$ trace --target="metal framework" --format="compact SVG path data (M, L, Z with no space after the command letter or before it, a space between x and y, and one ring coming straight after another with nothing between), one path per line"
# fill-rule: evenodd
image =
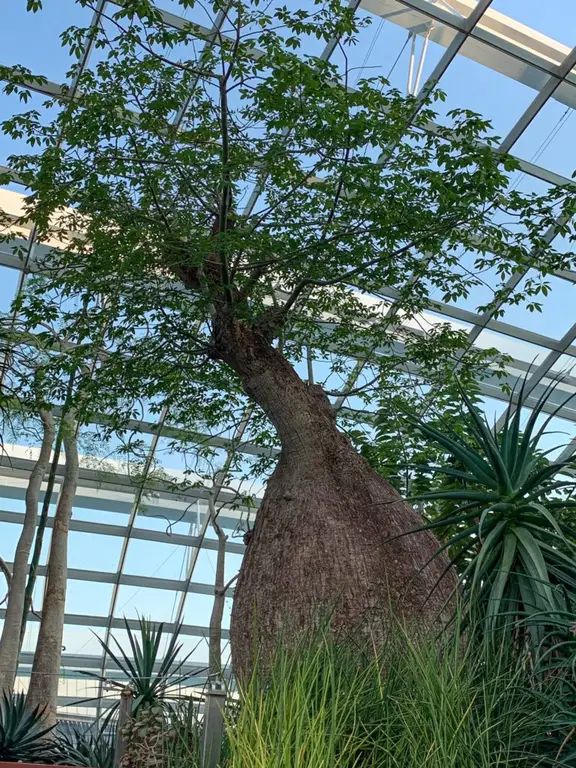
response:
M74 519L70 530L92 535L96 543L102 535L123 540L115 569L110 572L77 567L69 571L70 581L113 585L108 614L68 613L65 620L68 627L100 627L106 637L124 625L117 613L121 587L161 590L168 599L174 595L173 622L184 620L183 635L202 638L207 636L206 624L188 623L187 597L213 594L213 587L206 581L194 580L201 552L215 552L218 543L209 536L210 504L215 498L222 507L219 524L229 531L235 530L241 520L255 510L236 504L233 494L217 485L212 491L199 488L179 490L158 482L150 494L145 485L162 437L178 440L191 437L170 422L170 415L165 409L157 423L139 421L129 427L151 437L141 481L137 486L120 466L103 477L95 470L83 466L76 501L78 510L116 516L116 522ZM410 89L418 87L423 61L431 43L444 50L416 96L420 103L436 82L463 56L533 90L535 96L500 143L499 151L516 155L521 173L552 186L570 183L571 168L566 167L563 175L516 153L514 148L546 105L555 101L569 108L576 107L576 52L493 10L491 0L351 0L350 7L371 13L409 32L412 47L412 64L417 37L424 41L415 84L411 68L408 79ZM511 382L529 371L528 404L535 402L549 378L567 366L562 363L568 355L576 362L576 322L559 339L495 318L493 312L484 314L434 300L419 319L423 327L434 324L440 318L467 330L469 346L480 345L487 336L495 347L500 342L517 352L507 367ZM0 463L0 540L22 524L24 491L32 464L30 454L15 446ZM175 545L182 563L180 578L127 573L128 548L135 541ZM0 246L0 267L20 270L17 291L22 291L27 274L34 271L44 246L36 242L33 226L27 233L26 259L22 263L6 246ZM270 450L243 440L248 413L233 439L210 435L194 436L199 442L228 452L239 451L252 456L270 454ZM108 658L75 652L63 654L63 672L70 677L74 669L110 670ZM222 10L211 27L195 27L207 48L218 44L226 16ZM552 397L549 411L576 391L576 379L567 374ZM490 399L505 400L497 377L482 382L481 392ZM31 82L29 87L40 94L63 97L64 91L60 84ZM165 530L142 527L143 502L152 515L167 520ZM115 5L114 0L97 0L90 29L96 30L107 8ZM370 420L370 413L347 408L345 400L339 397L334 406L358 421ZM93 34L88 34L81 57L79 73L89 65L93 52ZM160 9L164 24L181 29L189 20ZM570 401L557 414L570 425L576 421L576 405ZM383 285L379 293L389 302L388 316L395 316L395 291ZM537 364L531 368L529 353L520 354L529 344L542 350ZM226 551L241 557L245 546L237 539L229 539ZM511 293L527 274L519 272L509 279L507 287ZM66 98L76 98L79 75L67 85ZM576 272L563 272L556 275L567 284L576 284ZM327 60L334 54L338 41L329 41L322 55ZM21 674L26 675L31 663L30 652L23 652ZM564 457L576 452L576 429L565 450ZM12 204L18 207L18 195L0 190L2 204L13 194ZM362 374L363 362L358 360L349 384ZM255 186L247 208L254 207L261 190ZM559 234L557 225L544 234L549 243ZM174 118L178 126L185 116L186 104ZM61 697L61 706L71 705L71 696ZM62 480L63 466L58 466L57 487ZM401 334L394 343L402 351ZM102 414L94 423L105 423L106 417ZM426 130L434 131L438 126L431 123ZM177 523L178 533L170 530Z

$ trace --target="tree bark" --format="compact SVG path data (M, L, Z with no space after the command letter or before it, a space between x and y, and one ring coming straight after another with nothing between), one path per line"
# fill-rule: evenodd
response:
M422 519L384 478L375 472L337 429L333 410L321 388L303 383L287 360L257 330L232 319L218 318L214 331L217 354L237 372L248 395L264 410L276 429L281 443L281 455L267 486L240 572L231 616L231 641L234 672L241 679L250 674L255 656L265 660L279 644L323 621L337 634L364 631L385 634L392 616L423 625L446 620L449 608L446 604L457 582L445 556L433 557L440 545L429 532L400 536L422 525Z
M39 497L42 483L48 467L55 433L53 416L49 411L42 409L39 413L42 424L43 435L39 456L31 472L25 497L25 512L22 530L16 548L11 579L8 592L8 599L2 635L0 641L0 691L12 692L17 671L28 568L28 563L37 525Z
M62 645L67 579L67 563L68 533L77 486L79 465L77 445L76 426L72 413L68 412L64 419L63 439L66 459L64 478L55 515L47 571L47 578L38 639L32 670L27 702L31 708L38 706L46 707L46 724L54 724L56 720L58 690Z

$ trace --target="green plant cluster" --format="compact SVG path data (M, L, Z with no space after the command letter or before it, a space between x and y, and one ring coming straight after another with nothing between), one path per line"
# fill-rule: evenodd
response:
M508 645L483 642L478 632L462 632L463 622L458 619L452 632L439 637L421 636L398 623L388 632L385 644L349 638L337 640L323 629L302 639L294 649L280 645L272 663L263 668L256 658L252 677L229 695L220 768L471 768L576 766L574 695L561 676L551 676L534 684ZM47 742L48 729L42 728L42 712L27 713L23 696L5 697L0 713L0 734L5 734L0 759L57 763L94 768L112 768L115 736L109 720L86 731L78 729L67 735L56 734ZM184 691L178 697L166 686L155 685L155 696L137 710L124 737L135 736L130 765L149 766L151 757L143 747L150 714L162 714L163 733L154 733L154 764L169 768L202 768L202 720L200 702ZM160 644L156 643L158 628L141 619L139 639L132 629L132 639L158 670ZM144 668L136 666L125 684L140 691L146 681L139 677Z
M280 649L272 666L265 675L257 671L243 689L236 716L229 719L229 768L381 768L480 768L572 765L562 760L568 746L559 695L556 683L538 691L526 685L523 669L511 663L507 650L468 645L457 630L440 644L431 637L417 638L398 623L382 648L345 641L338 643L324 635L308 638L296 650Z
M572 659L574 653L573 630L576 614L576 531L571 518L576 507L573 457L550 459L550 453L561 453L562 445L544 451L542 444L549 434L550 423L571 397L563 398L558 406L552 407L552 395L558 392L558 380L549 384L530 403L526 377L512 393L499 424L489 425L484 414L461 386L461 397L465 410L466 433L459 432L449 424L436 423L420 418L413 412L404 414L406 422L445 455L443 464L424 468L438 478L435 489L416 495L415 500L425 505L430 515L423 528L440 534L460 577L459 592L464 612L486 636L500 643L504 635L510 638L518 653L528 651L534 670L542 674Z
M21 693L11 694L3 692L0 697L0 761L9 762L34 762L50 754L51 748L47 750L45 738L53 728L44 726L43 720L44 712L41 708L27 709L25 694Z

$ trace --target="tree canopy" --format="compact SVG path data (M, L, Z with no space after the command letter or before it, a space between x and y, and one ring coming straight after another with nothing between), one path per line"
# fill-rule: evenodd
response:
M499 152L489 123L468 110L453 110L445 124L435 122L434 103L445 96L429 82L418 97L401 95L381 77L363 78L352 87L347 55L363 22L338 0L316 2L304 8L273 7L255 0L210 4L210 13L223 22L215 34L193 21L174 25L147 0L126 0L118 6L107 5L99 26L64 31L62 42L76 58L61 94L46 101L47 111L32 109L3 122L6 134L27 140L31 153L10 157L11 171L26 185L25 217L34 220L38 242L60 242L43 250L36 264L43 277L32 279L16 303L20 333L33 331L42 344L46 401L63 403L68 376L85 369L87 359L99 361L82 387L86 413L105 410L117 428L130 416L155 413L168 406L172 420L198 431L229 435L248 401L237 376L213 350L217 316L233 317L259 330L302 372L308 355L315 357L317 381L331 391L338 378L355 392L354 374L363 369L372 386L394 388L406 373L442 383L452 369L467 362L475 375L485 369L491 355L466 349L465 335L445 324L421 330L417 316L435 297L449 302L467 296L487 272L498 277L493 304L526 301L538 309L537 293L547 290L544 276L572 264L572 254L556 252L543 235L553 223L572 241L573 188L557 188L543 195L521 194L509 185L516 161ZM6 89L26 101L42 74L19 67L2 68ZM257 412L252 421L251 438L265 442L272 438L265 419ZM507 277L532 266L531 277L515 292L506 287ZM94 63L85 68L82 54L87 43L94 45ZM26 390L30 376L22 375L17 386ZM194 9L195 3L181 0L181 9Z

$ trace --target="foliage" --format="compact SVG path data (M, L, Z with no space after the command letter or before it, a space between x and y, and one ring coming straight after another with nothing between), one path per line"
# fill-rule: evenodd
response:
M168 718L167 737L164 744L164 757L166 768L196 768L201 765L202 743L202 720L200 716L200 702L192 697L184 698L171 709Z
M462 406L459 381L465 380L469 397L475 402L479 401L479 383L489 371L489 363L495 365L495 356L475 358L469 354L463 362L463 368L456 377L452 359L438 370L433 386L425 393L422 386L415 388L400 374L377 390L377 416L371 435L362 434L356 436L362 454L373 467L390 481L403 496L413 496L436 489L439 484L437 474L430 470L430 466L442 465L451 459L445 450L414 429L406 416L407 412L415 416L426 413L427 421L438 428L451 428L463 437L469 435L468 422ZM422 507L428 512L431 505L422 503Z
M482 620L484 629L488 633L515 628L516 636L524 639L529 632L533 652L549 639L550 624L566 634L573 619L576 596L576 531L562 520L558 513L576 507L576 502L571 499L575 487L573 478L562 473L573 466L572 458L549 461L540 446L550 422L566 402L554 408L538 427L557 385L555 381L545 387L522 429L523 410L527 402L528 392L525 378L516 391L512 392L501 429L489 425L484 415L461 387L461 395L467 411L469 436L463 437L447 426L435 426L411 414L405 414L409 424L450 456L454 464L427 468L448 480L444 488L419 495L419 499L443 504L443 511L424 527L441 533L452 553L452 563L459 567L463 596L469 610Z
M80 727L73 727L70 733L58 733L55 740L55 746L58 762L65 765L81 766L85 768L113 768L115 736L114 732L107 725L97 729L95 725L87 730Z
M110 413L110 431L141 415L144 400L153 414L166 404L174 421L197 432L226 431L239 421L247 395L219 351L215 320L232 317L264 332L297 367L311 347L328 389L349 369L350 355L368 360L374 375L404 368L406 359L415 360L425 381L430 362L456 357L467 348L466 335L440 323L423 334L412 321L435 294L450 302L467 296L488 269L498 274L493 306L527 300L534 306L547 287L546 274L572 264L572 255L557 252L541 235L553 223L571 243L574 196L570 185L541 196L520 194L507 186L516 161L495 151L489 123L468 110L452 110L447 124L429 132L434 100L444 95L426 88L420 101L391 89L381 77L363 79L350 89L347 54L365 23L338 0L316 3L307 10L272 7L248 0L226 9L223 33L206 47L195 44L202 31L191 23L174 30L147 0L107 7L94 31L72 27L61 38L76 60L69 73L76 83L73 99L48 98L46 113L32 109L2 122L4 132L31 145L31 154L10 157L9 164L29 189L22 218L35 220L38 241L59 243L40 256L43 278L32 280L17 302L22 333L35 332L46 355L46 400L58 402L70 372L85 371L85 360L100 359L82 400L87 410ZM30 73L25 67L1 68L7 91L28 101ZM511 272L533 267L521 290L504 289ZM267 442L270 427L256 420L244 437ZM88 35L99 53L93 66L85 69L82 49ZM340 53L331 64L320 50L335 43ZM25 393L30 377L15 375L14 390ZM394 309L381 297L383 289L394 296ZM501 226L502 217L515 222L511 229ZM471 265L460 269L464 252Z
M53 750L49 742L44 739L52 729L52 726L46 727L44 723L44 710L39 707L32 709L27 707L25 694L21 693L10 694L4 691L0 696L0 760L7 762L51 762Z
M127 619L124 620L130 649L125 649L113 635L113 643L108 643L98 638L106 655L115 663L125 679L121 681L115 681L95 673L87 672L82 673L97 679L116 690L116 694L128 687L132 690L133 695L132 714L136 717L140 711L154 706L169 707L171 702L179 699L179 693L183 685L187 683L194 674L201 673L201 668L193 672L183 670L193 651L178 660L183 645L178 642L182 624L177 625L168 640L164 653L160 656L160 646L165 636L163 623L156 624L141 616L138 620L138 634L132 629ZM108 719L115 713L119 705L118 700L110 707Z
M424 766L431 768L476 768L553 765L541 747L555 710L552 698L535 696L523 683L523 671L506 666L505 657L475 648L473 653L464 651L458 632L450 637L440 652L438 644L423 638L419 641L398 627L381 651L322 638L305 642L293 653L280 649L270 673L263 679L256 673L241 693L241 703L235 718L229 721L230 768L268 768L273 765L279 768L369 768L408 768Z

